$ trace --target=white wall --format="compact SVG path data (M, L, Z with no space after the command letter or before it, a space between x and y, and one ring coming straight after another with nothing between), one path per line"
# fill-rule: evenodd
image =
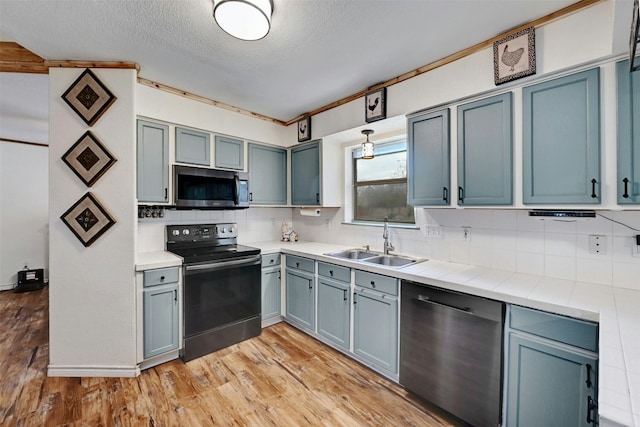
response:
M17 283L17 272L27 265L30 269L44 268L47 277L49 264L48 253L48 147L4 142L0 140L0 290L11 289Z
M60 157L89 128L60 97L84 70L78 69L51 68L50 73L50 182L49 186L50 268L50 293L49 316L50 320L49 375L76 376L131 376L136 374L135 239L137 213L135 200L136 152L135 96L136 70L94 69L94 73L113 93L118 99L90 130L111 151L117 161L91 188L87 188L63 162ZM59 217L88 191L93 192L118 222L87 248L78 240Z
M420 230L391 229L391 239L397 253L570 280L639 289L640 258L632 256L633 237L637 232L602 218L569 222L531 219L526 210L470 209L420 209L416 213L416 226L430 224L443 226L443 239L426 238ZM609 0L536 29L537 75L496 88L493 83L492 50L487 49L420 76L390 87L388 91L388 117L394 117L492 90L515 88L515 175L516 201L521 187L521 121L518 116L521 86L546 74L574 68L588 62L605 59L625 52L619 41L620 18L614 19L614 3ZM302 217L294 210L294 228L303 239L357 246L368 245L377 250L382 250L382 232L381 227L344 225L344 209L324 209L321 218ZM601 68L602 98L602 154L603 198L606 206L615 206L616 153L615 78L613 63L609 62ZM312 118L315 138L324 137L325 142L349 145L343 136L345 127L362 128L363 100L357 100ZM640 230L640 211L619 212L605 211L600 214ZM588 252L588 235L605 235L607 243L606 255L593 255ZM462 241L462 226L472 226L471 242ZM455 127L452 127L452 159L456 156ZM351 145L363 138L355 131ZM455 185L456 165L453 161L452 186ZM404 132L405 121L398 125L398 133Z

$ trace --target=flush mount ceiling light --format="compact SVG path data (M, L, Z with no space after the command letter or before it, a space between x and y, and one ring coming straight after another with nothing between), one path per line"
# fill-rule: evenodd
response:
M366 129L361 131L362 134L366 135L366 140L362 145L362 158L365 159L373 159L374 157L374 143L369 141L369 135L374 133L374 130L368 129Z
M219 26L226 32L232 36L242 40L252 41L261 39L267 35L270 29L270 25L273 6L271 0L213 0L214 7L213 12L214 18Z

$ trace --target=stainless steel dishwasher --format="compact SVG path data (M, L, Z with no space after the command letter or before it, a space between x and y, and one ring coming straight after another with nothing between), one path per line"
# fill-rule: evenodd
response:
M408 390L474 426L501 426L502 403L503 338L505 303L445 290L403 280L401 290L400 360L399 381Z

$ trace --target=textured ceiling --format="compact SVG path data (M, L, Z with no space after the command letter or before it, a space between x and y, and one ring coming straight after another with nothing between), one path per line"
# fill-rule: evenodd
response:
M509 29L553 12L575 2L575 0L275 0L271 31L263 40L251 42L237 40L220 30L212 19L212 0L0 0L0 27L4 40L17 42L47 60L135 61L139 64L141 77L283 121L287 121L363 90L373 85L410 71L497 35Z

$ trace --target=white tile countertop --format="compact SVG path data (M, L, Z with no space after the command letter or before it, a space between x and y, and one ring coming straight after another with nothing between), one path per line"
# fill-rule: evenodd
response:
M164 268L169 267L182 266L182 258L172 253L164 251L156 251L152 252L142 252L136 254L136 271L141 271L158 268Z
M248 245L260 248L263 254L279 252L312 258L316 260L368 271L506 302L591 321L599 322L599 405L600 427L623 426L640 427L640 291L580 282L557 279L435 260L429 260L397 269L327 256L326 253L353 248L353 246L334 245L325 243L268 241L247 243ZM165 251L138 253L136 260L136 271L182 265L181 258Z
M269 241L247 243L261 249L263 253L280 252L312 258L316 260L364 270L511 303L586 320L599 322L599 411L601 427L622 425L640 427L640 291L566 280L433 260L429 260L397 269L327 256L326 253L353 248L353 246L334 245L322 243Z

